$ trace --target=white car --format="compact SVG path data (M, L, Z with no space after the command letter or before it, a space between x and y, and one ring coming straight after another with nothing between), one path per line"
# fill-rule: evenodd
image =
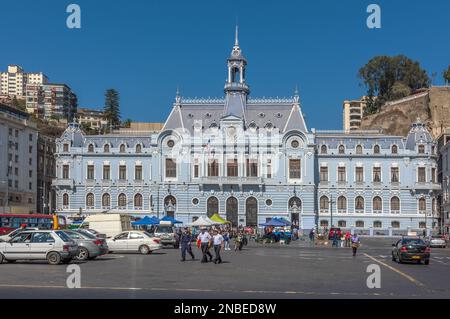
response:
M33 230L38 230L38 228L34 228L34 227L32 228L18 228L5 235L0 236L0 241L8 241L14 237L18 234L24 231Z
M444 237L442 236L432 236L428 238L428 240L430 247L437 247L446 248L446 242Z
M32 230L21 232L7 242L0 242L0 264L5 261L10 262L14 262L18 260L47 260L48 263L54 265L58 264L62 262L67 262L77 255L78 247L76 243L66 234L62 231L58 230Z
M119 234L112 238L107 239L107 244L110 252L138 252L142 254L148 254L153 252L153 251L161 249L161 240L144 231L127 231Z

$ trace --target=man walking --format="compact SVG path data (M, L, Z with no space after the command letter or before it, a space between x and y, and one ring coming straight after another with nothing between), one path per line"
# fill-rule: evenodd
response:
M183 262L185 261L186 253L187 251L189 254L192 258L193 261L195 258L194 254L193 254L191 246L192 236L189 230L190 229L185 228L181 235L180 241L181 245L181 254L182 258L181 261Z
M201 247L201 248L203 255L201 262L204 263L208 262L207 256L208 254L209 260L210 261L212 261L212 256L210 252L209 251L211 240L212 239L211 235L207 232L205 228L203 228L199 236Z
M357 249L359 248L360 244L360 238L356 235L358 234L354 233L351 238L352 248L354 258L356 255Z
M214 262L215 264L220 263L218 264L222 263L222 258L221 260L220 252L224 244L224 239L222 235L216 230L214 230L214 234L213 239L214 249L215 255Z

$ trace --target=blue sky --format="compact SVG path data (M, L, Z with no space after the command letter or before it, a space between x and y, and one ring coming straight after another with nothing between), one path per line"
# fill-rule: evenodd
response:
M342 129L341 105L343 100L359 98L365 91L357 77L357 72L372 56L404 54L419 62L429 73L438 72L435 84L443 84L441 73L450 65L450 0L425 1L411 0L382 1L378 0L251 1L175 0L117 0L113 1L99 0L54 0L12 1L0 0L2 38L0 44L0 69L5 70L8 64L20 64L28 71L44 71L52 82L66 82L78 94L80 107L102 108L106 88L116 88L121 94L122 117L138 121L164 121L169 113L178 85L184 97L221 97L226 76L226 60L233 46L235 21L238 16L240 31L240 45L248 61L247 80L251 87L253 97L291 96L297 84L300 88L302 104L308 126L320 129ZM82 29L72 31L66 27L66 8L71 2L81 5ZM372 3L380 4L382 12L382 29L371 30L366 27L366 7Z

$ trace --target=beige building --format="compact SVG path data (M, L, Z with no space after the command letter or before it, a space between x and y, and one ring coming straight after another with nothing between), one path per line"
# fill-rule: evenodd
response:
M48 78L41 72L37 73L25 73L21 66L15 65L9 65L6 72L0 72L0 96L7 97L15 97L19 99L25 98L26 94L26 84L43 84L48 82Z
M360 129L362 117L363 117L364 110L366 106L365 97L363 97L359 100L347 100L343 102L343 127L344 131L356 130Z
M78 123L82 125L87 125L94 129L98 130L102 128L107 126L108 122L105 116L103 111L93 109L83 108L78 108L77 111L77 115L76 115Z

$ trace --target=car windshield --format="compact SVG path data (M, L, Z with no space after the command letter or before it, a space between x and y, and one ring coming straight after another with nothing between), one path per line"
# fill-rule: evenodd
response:
M402 242L402 244L413 245L425 245L425 242L421 239L404 239Z
M55 231L55 232L58 236L59 237L65 242L72 242L72 240L65 232L61 231Z
M76 232L78 233L85 237L85 238L92 239L96 239L97 237L85 231L79 230Z
M170 226L158 226L155 231L155 233L173 233L173 228Z

